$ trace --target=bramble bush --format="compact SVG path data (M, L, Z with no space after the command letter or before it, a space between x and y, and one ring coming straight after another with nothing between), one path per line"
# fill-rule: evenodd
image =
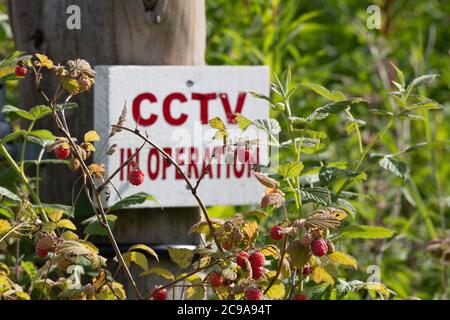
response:
M168 247L169 258L183 271L178 275L158 265L158 256L152 248L142 244L133 245L127 252L121 253L115 240L112 227L116 218L111 212L139 201L152 200L150 195L140 194L123 199L110 208L105 208L101 199L115 174L106 177L104 164L91 161L94 152L104 152L105 157L114 154L115 146L106 151L93 144L101 139L95 131L89 129L80 140L72 136L64 113L75 112L77 105L71 102L71 98L91 89L95 82L95 73L87 61L77 59L58 66L45 55L26 56L18 53L0 63L0 74L4 80L27 77L32 77L45 103L26 110L7 105L1 110L11 121L20 121L23 128L3 137L0 142L1 165L0 200L0 298L8 299L126 299L124 287L114 279L119 271L125 272L139 299L166 300L170 289L181 287L182 296L176 299L289 299L296 300L319 299L345 299L366 297L388 299L395 297L395 292L379 281L349 278L347 269L358 269L358 259L345 252L344 242L391 237L395 231L381 226L356 224L353 218L357 211L351 203L365 196L354 187L370 183L373 167L377 166L403 179L409 175L406 163L399 159L405 153L440 144L432 142L411 146L395 154L370 153L397 121L420 120L419 111L442 109L439 103L415 92L419 86L434 79L437 75L425 75L408 82L396 66L395 89L385 103L386 108L368 109L372 116L384 118L384 126L366 142L362 134L364 120L355 118L354 108L367 108L368 101L360 97L355 98L313 83L292 84L290 69L280 78L275 75L270 98L253 91L258 98L267 100L283 119L280 123L275 119L249 119L239 113L234 116L241 131L253 126L267 133L269 144L276 147L279 167L253 165L253 175L265 188L260 205L246 212L237 212L228 219L211 218L197 190L206 172L195 183L189 179L182 167L143 131L125 126L126 106L116 124L111 127L108 139L127 130L142 139L142 143L156 149L179 172L203 213L203 219L185 232L202 234L203 243L194 250ZM41 166L62 165L79 174L83 186L81 190L90 202L94 215L85 222L83 235L73 222L76 199L71 206L41 203L40 196L45 190L39 175ZM317 126L327 117L338 117L348 134L356 137L357 158L349 162L338 159L322 159L321 154L334 140ZM215 138L223 142L223 155L227 160L251 163L253 147L261 142L232 140L222 119L210 119L210 126L217 130ZM291 107L291 97L300 89L314 91L325 103L308 114L301 114L299 109ZM149 292L140 292L129 270L131 263L142 269L141 278L150 275L161 277L161 284ZM109 264L88 237L101 234L108 237L116 255ZM146 178L133 159L134 155L121 166L130 166L128 180L133 185L139 185ZM58 77L59 85L54 93L43 92L40 85L45 76ZM44 117L51 117L58 128L58 134L44 129L35 130L34 125ZM24 156L27 143L37 144L42 149L37 160L25 160ZM438 256L445 255L446 240L436 240L428 248ZM5 146L21 141L21 157L15 160ZM264 227L270 220L270 230Z

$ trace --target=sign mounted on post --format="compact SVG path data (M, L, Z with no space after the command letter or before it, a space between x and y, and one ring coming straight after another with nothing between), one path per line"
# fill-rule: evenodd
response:
M160 146L176 160L194 183L204 173L198 192L206 205L237 205L254 204L260 201L263 188L250 173L254 166L268 163L269 148L266 133L252 125L244 131L240 130L234 114L238 113L252 120L267 120L269 116L269 101L252 97L249 90L269 96L269 69L265 67L237 66L96 66L97 73L94 97L94 117L95 129L103 139L109 135L112 124L116 124L121 114L125 100L128 104L125 125L147 133L151 140ZM111 180L122 198L138 192L150 193L165 207L188 207L198 205L186 187L185 182L175 169L151 146L146 145L134 159L145 174L144 183L136 187L127 182L128 169L124 168ZM118 145L115 153L102 159L108 176L131 156L144 142L132 133L122 131L106 142L105 151L114 144ZM225 149L223 139L215 139L216 129L210 127L209 121L217 117L221 119L230 135ZM111 187L106 205L116 203L120 198ZM237 154L240 149L251 149L251 160ZM158 207L156 203L146 202L140 207Z

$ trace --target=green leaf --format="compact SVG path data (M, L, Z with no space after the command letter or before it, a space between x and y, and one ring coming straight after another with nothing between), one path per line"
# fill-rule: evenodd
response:
M301 161L296 163L286 163L279 166L278 173L285 178L290 178L297 177L302 171L304 167L304 165Z
M429 74L427 75L423 75L416 78L409 84L406 90L406 94L408 97L410 93L411 93L415 86L417 86L424 83L434 81L440 75L436 74Z
M404 179L406 175L408 170L406 163L395 158L391 156L384 156L379 162L380 167L390 171L391 172L398 176Z
M54 210L47 213L49 219L53 222L58 222L62 218L64 211L60 210Z
M77 108L79 107L77 103L73 102L67 102L69 103L61 104L57 104L56 106L56 110L60 111L64 109L65 110L67 110Z
M139 252L135 251L130 251L132 252L126 252L122 254L123 257L126 265L129 267L131 263L135 263L137 265L146 272L148 269L148 263L147 259L145 255Z
M28 120L33 120L34 118L28 111L20 109L16 107L9 105L7 105L2 108L2 113L11 114L13 114L19 116Z
M252 96L256 98L265 100L271 102L271 98L265 95L258 93L254 91L248 91Z
M21 201L20 197L15 194L7 189L3 187L0 186L0 196L3 196L7 198L16 202L21 202Z
M353 239L354 238L370 239L389 238L396 232L387 228L377 226L361 225L357 226L349 226L344 228L341 233L339 237L345 238L349 238Z
M110 211L114 211L119 210L123 208L128 207L132 205L141 204L145 202L146 201L154 201L158 203L159 205L159 201L157 200L151 195L144 192L141 192L134 194L124 198L120 201L114 204L110 209Z
M88 235L92 235L105 236L108 234L104 227L100 224L97 217L93 216L83 221L82 224L87 224L87 225L84 230L84 234ZM118 217L115 215L108 214L107 216L106 214L107 222L112 230L115 226L115 223Z
M313 187L309 188L304 188L300 189L300 192L302 199L303 202L309 202L311 201L322 205L327 206L331 205L331 195L330 190L324 187Z
M1 139L1 143L4 144L5 144L16 139L17 138L23 136L26 132L26 130L20 130L13 132L7 135Z
M0 203L0 214L8 219L12 219L14 217L14 213L12 209L5 205Z
M185 269L189 267L191 264L192 260L194 256L194 252L191 250L184 248L174 248L169 246L168 248L168 252L171 260L178 265L181 269Z
M240 113L236 113L235 116L236 116L236 120L238 125L241 130L244 130L249 126L253 124L253 121L247 118L241 114Z
M57 138L48 130L42 129L40 130L35 130L30 132L29 134L32 136L40 138L45 140L49 140L53 141Z
M146 245L142 244L136 244L138 245L134 245L129 248L128 251L143 251L156 258L157 261L159 261L159 258L155 251L151 248Z
M339 101L335 102L332 102L325 105L316 109L313 113L308 116L308 121L311 121L317 119L322 119L330 114L337 114L345 110L351 106L353 104L362 103L367 105L368 103L367 101L361 98L351 98L353 99Z
M306 87L312 90L316 93L329 100L334 101L338 101L345 100L346 96L341 92L337 91L331 91L324 87L320 85L312 83L302 83L302 86Z
M270 134L275 135L279 134L281 132L281 128L277 120L273 119L258 119L253 122L256 126L256 127Z
M200 286L191 286L187 288L185 294L185 298L188 300L203 300L205 296L205 291L204 287Z
M42 118L52 113L52 109L50 107L43 105L39 105L32 107L29 111L29 112L35 120L41 119Z
M403 72L392 62L390 62L391 66L395 69L397 75L397 79L402 88L406 87L405 86L405 80Z

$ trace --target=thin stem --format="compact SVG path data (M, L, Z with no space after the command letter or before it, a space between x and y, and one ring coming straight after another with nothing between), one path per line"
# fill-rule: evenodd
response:
M149 137L145 136L138 130L131 129L127 127L116 125L112 125L113 127L130 132L141 138L157 150L165 159L171 163L182 176L195 199L200 207L203 214L209 227L210 233L218 249L221 253L225 253L224 252L217 238L215 233L215 229L212 222L205 205L199 196L194 186L189 179L187 175L177 162L159 146L148 138Z
M33 120L27 130L25 134L24 133L23 142L21 148L20 165L21 171L24 171L24 165L26 148L28 136L34 127L35 121Z

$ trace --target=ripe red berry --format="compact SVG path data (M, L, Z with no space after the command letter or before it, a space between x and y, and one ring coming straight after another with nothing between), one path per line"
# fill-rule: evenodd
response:
M282 227L278 225L274 226L270 229L270 236L272 240L281 240L283 237L284 236L282 232Z
M15 73L17 77L24 77L27 73L28 71L26 67L24 66L17 65L15 69Z
M293 299L296 300L308 300L308 296L304 294L296 294Z
M224 250L229 250L233 247L233 243L229 242L225 243L224 244L223 242L222 247Z
M321 257L327 254L328 248L327 244L325 240L321 238L320 238L315 240L311 243L311 247L312 253L316 256Z
M241 252L239 252L236 256L236 262L241 268L246 269L246 263L245 259L249 260L249 256L247 252L243 251Z
M262 266L258 267L252 267L252 277L254 280L258 280L259 279L263 276L264 272L264 267Z
M262 296L262 293L260 289L252 288L245 290L245 299L248 300L261 300Z
M132 168L130 172L129 173L128 179L130 183L136 186L137 186L143 183L144 179L144 174L142 170L140 169L139 168L135 162L131 162L130 165Z
M311 265L307 264L308 265L304 265L303 270L303 276L306 276L310 274L312 270L312 269Z
M220 286L224 283L224 279L222 275L216 272L212 272L214 273L211 273L209 280L210 285L215 288L219 287Z
M38 248L36 248L36 253L39 257L44 258L48 255L48 251L44 249Z
M159 288L155 288L152 294L153 299L156 300L166 300L167 298L167 289L164 288L160 289Z
M61 146L57 146L59 147L56 147L54 151L55 151L55 155L57 159L63 160L69 157L71 153L71 152L70 148L65 148Z
M258 267L262 267L264 265L265 259L264 255L260 252L258 251L256 251L252 253L249 259L250 262L253 269Z
M245 163L252 162L253 155L252 150L247 148L242 147L237 150L237 156L238 160L242 163Z

